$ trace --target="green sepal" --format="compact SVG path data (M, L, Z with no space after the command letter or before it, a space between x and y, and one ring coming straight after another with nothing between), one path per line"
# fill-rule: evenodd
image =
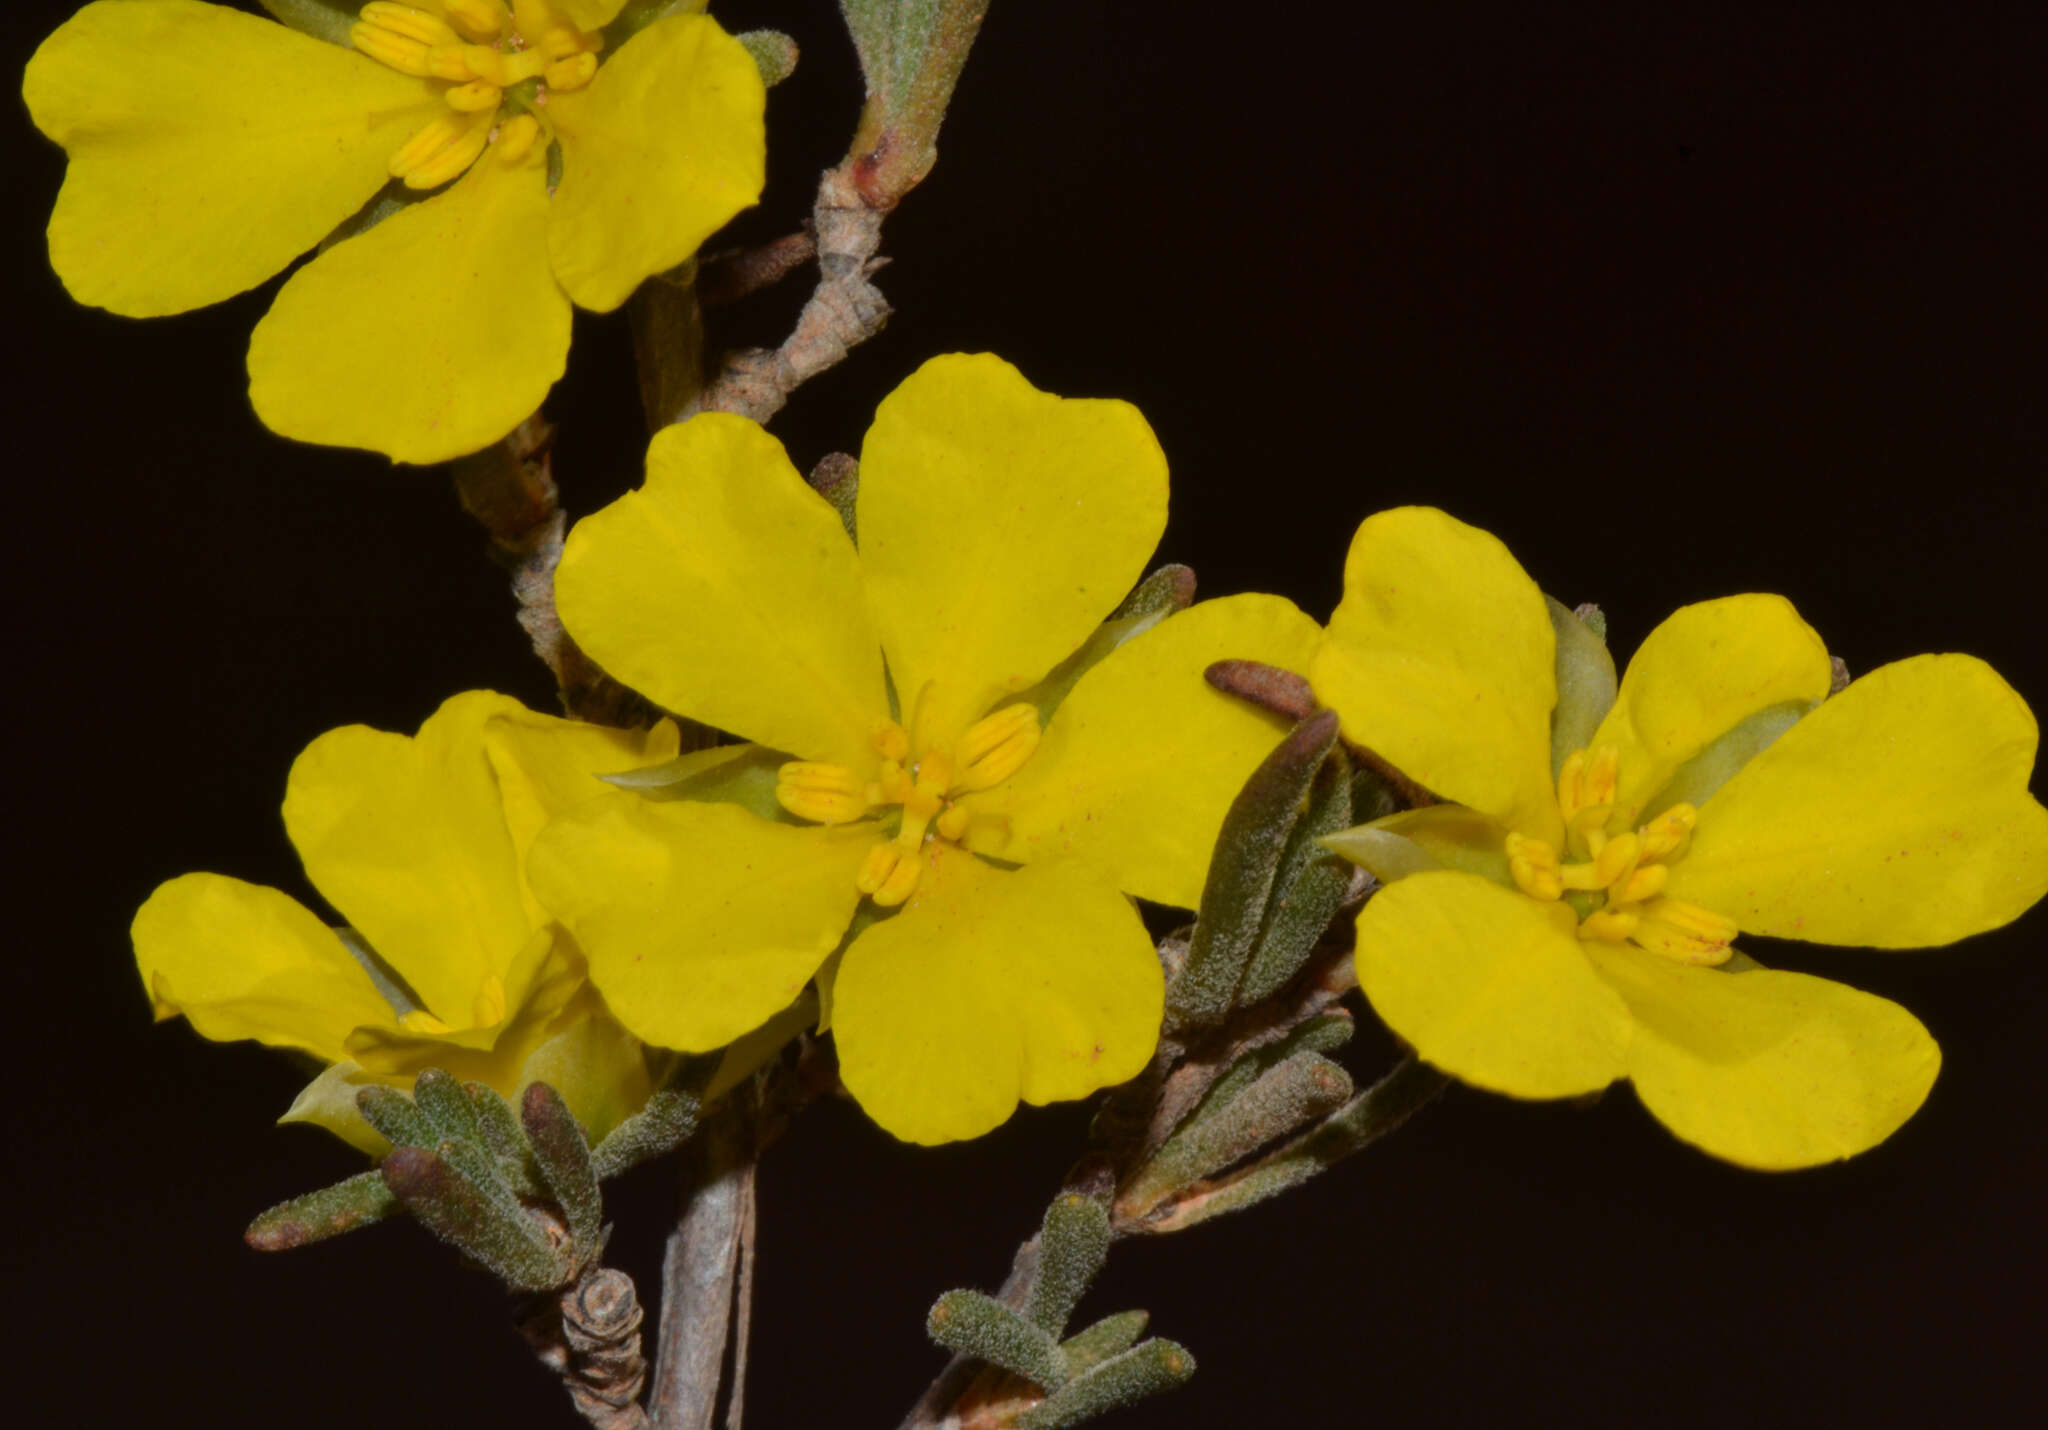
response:
M799 47L789 35L773 29L758 29L737 34L733 37L746 49L757 65L764 85L771 88L790 77L798 65Z
M859 484L859 463L857 457L841 452L833 452L818 460L807 477L808 484L829 502L839 516L850 541L858 547L857 503Z
M530 1083L522 1097L520 1115L537 1171L553 1202L562 1210L578 1258L588 1257L599 1245L602 1222L602 1201L584 1133L559 1093L545 1082Z
M476 1165L461 1169L455 1163L465 1160L462 1144L448 1143L435 1150L411 1146L395 1148L379 1169L385 1183L412 1216L435 1235L490 1270L514 1290L537 1291L553 1290L565 1280L573 1266L553 1249L531 1219L489 1175L473 1179ZM480 1148L467 1149L477 1160L484 1157Z
M727 757L708 763L699 750L656 765L599 777L606 782L656 801L689 800L737 804L759 817L783 823L796 823L775 797L777 773L788 757L755 744L729 746L716 752Z
M1303 1049L1274 1064L1236 1094L1217 1104L1212 1100L1161 1146L1119 1199L1119 1210L1128 1217L1139 1218L1175 1194L1253 1154L1262 1147L1343 1106L1352 1093L1351 1080L1343 1068L1313 1050Z
M349 31L358 22L360 5L343 6L323 0L259 0L263 7L271 16L290 28L318 39L347 48L353 48Z
M602 1182L644 1161L662 1154L681 1144L696 1128L700 1110L699 1098L687 1092L670 1089L656 1092L641 1111L625 1119L606 1136L591 1153L592 1173Z
M1324 710L1299 722L1250 777L1227 813L1217 839L1186 959L1167 991L1166 1002L1170 1021L1184 1029L1218 1024L1238 1001L1239 990L1265 918L1274 881L1314 777L1338 738L1338 716Z
M369 1085L358 1090L355 1100L359 1111L367 1123L396 1147L434 1147L440 1138L424 1113L413 1101L394 1089L383 1085Z
M1114 1314L1097 1321L1063 1342L1061 1346L1070 1375L1079 1376L1106 1360L1123 1352L1135 1344L1149 1323L1149 1313L1143 1310L1133 1310Z
M1025 1301L1024 1316L1051 1337L1061 1337L1075 1308L1105 1263L1111 1237L1108 1210L1103 1202L1074 1192L1055 1199L1047 1209L1040 1234L1037 1269Z
M536 1196L540 1194L530 1146L518 1119L501 1095L485 1084L470 1082L462 1086L475 1111L483 1145L496 1158L501 1174L517 1194Z
M1273 885L1274 891L1262 930L1238 991L1239 1004L1255 1004L1286 984L1304 964L1338 912L1352 880L1351 866L1319 843L1321 837L1344 829L1352 822L1350 794L1353 778L1349 760L1340 746L1333 749L1315 776L1305 810L1292 832Z
M1476 874L1507 887L1513 886L1505 849L1506 829L1489 817L1459 805L1441 804L1403 811L1357 827L1320 837L1321 846L1370 871L1383 884L1390 884L1411 874L1447 868Z
M244 1233L244 1241L253 1249L269 1252L289 1250L336 1236L395 1215L402 1209L378 1170L372 1169L332 1185L283 1202L256 1216Z
M1552 776L1554 780L1571 753L1587 747L1602 720L1614 703L1619 686L1613 658L1604 641L1604 617L1597 631L1585 620L1553 598L1545 598L1555 637L1555 674L1557 701L1552 714Z
M1055 1339L1042 1328L994 1298L977 1291L961 1289L946 1293L934 1304L927 1318L928 1335L954 1353L979 1359L1020 1376L1049 1392L1067 1381L1065 1358Z
M1674 772L1670 780L1645 805L1640 822L1646 822L1680 802L1701 806L1746 764L1815 708L1818 702L1792 701L1773 705L1753 713L1714 740Z
M1096 628L1077 650L1055 666L1038 684L1018 697L1036 708L1043 726L1083 676L1121 645L1145 633L1171 615L1189 606L1195 592L1195 573L1185 565L1169 564L1154 571L1135 587L1120 606Z
M1019 1430L1062 1430L1185 1384L1197 1368L1193 1356L1177 1342L1155 1338L1101 1362L1073 1379L1014 1421Z
M435 1142L457 1141L483 1146L484 1137L476 1109L459 1081L442 1069L429 1067L416 1074L413 1092L413 1102L435 1134Z
M890 207L928 174L936 158L936 138L952 95L986 11L989 0L840 0L840 8L855 47L866 83L867 99L850 152L857 157L862 195L877 207Z

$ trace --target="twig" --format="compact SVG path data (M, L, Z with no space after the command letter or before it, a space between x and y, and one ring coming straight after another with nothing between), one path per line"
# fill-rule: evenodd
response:
M645 723L652 715L643 700L604 674L577 646L562 626L554 604L553 579L567 525L551 469L552 426L537 412L499 442L452 465L452 473L459 501L489 534L493 557L510 570L519 619L536 653L554 675L565 712L589 722L621 726Z
M781 237L757 247L718 254L701 261L697 283L699 300L706 309L727 305L774 285L817 255L816 239L808 230Z
M578 1412L597 1430L646 1430L650 1423L638 1399L647 1375L640 1337L642 1314L631 1277L613 1268L594 1268L558 1296L544 1300L520 1327L541 1360L560 1375Z
M662 1430L710 1430L714 1423L723 1363L736 1309L735 1298L745 1226L753 1196L756 1145L743 1093L736 1092L711 1116L692 1145L682 1211L667 1240L663 1262L661 1311L652 1397L652 1423Z
M756 1242L758 1223L757 1179L751 1166L741 1189L741 1200L734 1317L734 1343L731 1387L726 1418L726 1430L742 1430L756 1267Z

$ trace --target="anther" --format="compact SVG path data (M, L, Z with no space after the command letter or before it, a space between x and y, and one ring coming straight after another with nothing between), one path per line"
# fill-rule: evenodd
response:
M461 114L452 112L438 116L410 138L390 159L387 170L411 189L433 188L463 173L487 145L493 117L492 113Z
M845 823L862 817L869 808L867 786L845 767L821 762L792 761L780 766L777 773L776 799L783 808L799 818L825 824ZM512 132L519 128L523 134L523 148L507 158L515 160L530 148L540 128L531 115L521 115L506 125L500 143L519 142Z
M915 888L921 873L921 861L917 850L904 848L896 842L881 842L872 847L856 880L856 886L879 906L890 907L901 904Z
M1731 954L1731 943L1739 930L1735 922L1709 910L1674 899L1659 897L1644 905L1642 922L1629 937L1639 946L1684 963L1713 966L1727 961Z
M1612 804L1618 787L1619 750L1614 745L1604 745L1592 753L1586 768L1582 790L1584 805Z
M373 0L359 11L361 22L391 33L428 45L448 43L457 40L456 32L434 14L413 7L380 0Z
M972 813L966 807L956 804L948 807L937 817L933 827L942 838L957 842L973 822Z
M469 45L462 47L461 58L469 74L505 88L524 80L537 77L546 70L548 62L544 56L536 52L506 53L484 45Z
M1596 939L1609 942L1624 942L1633 934L1640 922L1640 915L1633 911L1607 908L1593 912L1580 922L1577 932L1580 939Z
M869 738L870 746L885 760L900 763L908 759L909 743L907 734L901 726L891 719L879 722L871 731Z
M483 80L474 80L447 90L444 97L449 106L460 112L470 113L495 111L501 103L503 92L500 88Z
M358 22L349 29L350 41L355 50L391 68L412 76L425 77L432 73L427 62L428 46L372 24Z
M1575 750L1567 757L1559 773L1557 783L1557 797L1561 816L1569 825L1583 806L1583 779L1587 758L1585 750Z
M1594 857L1594 870L1598 888L1609 888L1627 877L1634 869L1640 856L1641 839L1631 832L1614 836L1605 842Z
M487 47L463 44L457 36L448 43L429 47L424 60L426 75L459 83L475 78L489 78L488 74L473 68L469 61L469 53L476 50L486 54L496 54Z
M1646 864L1638 867L1611 891L1611 898L1618 902L1641 902L1660 894L1668 882L1670 871L1668 866L1661 864Z
M1683 844L1697 824L1698 810L1690 803L1680 803L1664 811L1641 829L1644 859L1660 859L1676 850Z
M1558 852L1542 841L1511 832L1505 842L1511 875L1523 892L1536 899L1553 900L1561 896L1564 886L1559 876L1560 866Z
M961 735L954 749L958 768L950 787L959 792L986 790L1011 777L1030 757L1038 745L1042 733L1036 708L1026 702L1007 706L976 723Z
M541 132L540 122L530 114L518 114L501 126L495 144L495 151L504 164L516 164L527 156ZM859 794L864 807L867 800L864 784Z
M510 20L510 13L502 0L444 0L444 8L450 21L472 41L486 42L499 38Z
M586 51L576 53L548 64L544 72L545 81L551 89L574 90L587 85L594 76L598 67L597 55Z

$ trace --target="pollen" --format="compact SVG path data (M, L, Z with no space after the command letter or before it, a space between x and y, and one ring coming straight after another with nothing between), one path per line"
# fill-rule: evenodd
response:
M1548 902L1566 898L1579 914L1578 933L1582 939L1631 944L1685 963L1715 966L1728 960L1738 929L1734 922L1715 912L1663 896L1674 863L1683 857L1699 818L1698 809L1687 803L1674 804L1637 829L1610 830L1621 765L1614 747L1571 753L1560 769L1557 785L1557 808L1565 829L1564 848L1518 833L1507 834L1505 846L1510 875L1525 895Z

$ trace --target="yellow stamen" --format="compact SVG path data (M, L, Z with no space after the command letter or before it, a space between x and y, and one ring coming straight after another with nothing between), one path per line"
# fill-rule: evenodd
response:
M495 40L501 36L510 20L510 13L502 0L445 0L444 7L450 21L470 39L476 41Z
M1726 962L1732 951L1730 946L1739 929L1735 922L1709 910L1674 899L1659 897L1644 905L1642 921L1629 937L1639 946L1683 963L1712 966Z
M351 27L349 34L352 46L359 52L400 72L418 77L427 77L431 72L427 63L428 46L372 24L358 23Z
M466 114L450 112L431 120L391 157L387 170L411 189L433 188L463 173L487 145L494 116L489 112Z
M503 91L498 87L482 80L474 80L450 89L444 95L446 102L457 111L468 113L495 111L501 102Z
M515 27L520 35L531 41L543 36L552 30L563 27L564 23L547 0L511 0Z
M586 51L576 53L548 64L544 72L545 81L552 90L574 90L587 85L594 76L598 67L597 55Z
M483 72L473 69L469 62L469 51L480 51L486 54L496 53L484 47L462 44L458 38L450 43L430 47L425 56L426 74L431 77L460 82L476 78L489 78Z
M900 763L906 760L909 754L909 740L906 732L894 720L884 720L876 725L870 734L870 746L885 760Z
M966 807L956 804L948 807L937 817L934 827L942 838L957 842L966 832L974 820L972 814Z
M1619 749L1612 745L1605 745L1593 752L1586 768L1582 789L1583 805L1613 804L1618 785Z
M1640 857L1641 840L1635 833L1630 832L1614 836L1603 843L1594 860L1594 870L1599 883L1594 887L1609 888L1627 877L1634 869Z
M914 890L922 871L922 861L916 848L906 848L896 841L885 841L872 846L856 881L857 887L881 907L892 907L903 903Z
M1560 897L1564 887L1559 877L1559 857L1556 851L1543 841L1510 832L1505 844L1511 874L1522 891L1539 900L1554 900Z
M1557 797L1560 814L1568 826L1583 806L1583 779L1587 756L1585 750L1576 750L1568 756L1560 770L1557 783Z
M379 0L374 0L360 9L360 19L363 24L428 45L444 44L458 40L455 31L434 14L413 7Z
M777 771L776 799L783 808L799 818L826 824L846 823L864 816L870 806L866 785L850 769L830 763L795 761L782 764ZM522 153L533 144L539 125L530 115L521 115L506 126L500 142L504 142L524 121Z
M986 790L1009 778L1028 760L1040 741L1042 732L1036 708L1026 702L1007 706L971 726L955 744L955 759L960 767L950 787L957 792Z
M603 48L604 38L601 32L581 32L573 27L564 25L548 31L541 37L539 47L553 59L562 59L580 51L595 53Z
M1596 911L1581 921L1577 932L1581 939L1597 939L1610 942L1622 942L1629 938L1640 922L1640 914L1630 910L1609 908Z
M547 68L548 62L545 56L537 52L523 51L508 53L486 46L473 44L461 47L461 58L468 75L486 80L505 89L524 80L540 76Z
M1640 902L1660 894L1668 881L1670 873L1669 867L1661 864L1641 865L1612 890L1610 897L1619 902Z
M905 851L892 841L881 841L871 847L856 878L856 885L862 894L871 896L883 886L902 859Z
M525 158L532 149L541 132L540 122L530 114L520 114L501 125L493 149L504 164L514 164ZM864 813L866 802L866 791L863 785L861 796Z
M1680 803L1666 810L1641 829L1644 859L1660 859L1675 852L1688 839L1698 820L1698 810L1690 803Z

